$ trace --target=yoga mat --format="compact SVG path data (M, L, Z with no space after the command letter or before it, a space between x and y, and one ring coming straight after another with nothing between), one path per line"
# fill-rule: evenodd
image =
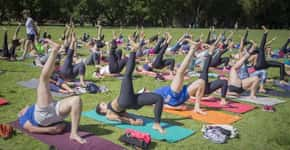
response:
M229 73L229 71L224 71L223 68L218 68L210 67L209 70L214 72L220 75L224 75Z
M142 126L135 126L127 124L122 123L115 121L108 120L105 116L97 114L94 109L90 111L84 112L83 111L82 115L91 119L102 122L103 123L115 126L119 128L125 129L129 128L130 129L137 130L137 131L149 133L153 139L159 140L163 140L171 143L179 141L186 138L195 133L195 131L184 128L166 123L162 122L161 121L161 126L166 130L166 134L162 134L152 128L154 121L151 119L144 117L131 114L129 115L135 116L133 117L143 119L144 123L144 125Z
M6 99L2 98L0 98L0 106L3 105L9 104L8 103L8 101Z
M69 128L66 129L64 133L55 135L43 134L37 134L29 133L22 128L21 127L18 122L19 121L15 121L10 123L13 127L18 129L20 130L27 135L28 135L46 144L54 146L59 150L101 150L105 149L110 150L123 150L124 148L109 141L98 137L91 133L82 131L79 131L80 136L81 136L87 140L87 143L83 144L80 144L75 141L69 140L70 132Z
M238 113L245 113L250 111L256 108L254 107L256 106L249 105L251 104L247 104L231 101L226 101L229 103L225 105L221 105L220 102L222 101L218 98L214 98L207 97L209 98L203 98L201 101L201 105L206 106L211 108L215 108L231 112ZM194 103L196 99L192 98L191 97L190 102Z
M186 117L206 123L215 124L231 124L241 119L241 117L227 114L221 112L215 111L204 111L208 114L204 115L198 114L193 112L193 108L188 108L187 110L181 111L179 110L163 109L163 111L169 113L184 117Z
M247 102L258 104L265 105L274 105L285 102L284 100L280 100L276 98L266 97L258 97L255 99L251 99L247 96L242 96L238 98L235 99L237 100Z
M274 83L275 85L282 89L286 91L290 91L290 85L288 84L281 84L280 81L275 80Z
M36 89L38 85L38 79L34 79L33 77L33 79L26 81L21 81L16 83L21 86L28 88L35 89ZM65 97L69 96L68 94L58 93L60 92L55 92L51 91L52 96L57 97Z

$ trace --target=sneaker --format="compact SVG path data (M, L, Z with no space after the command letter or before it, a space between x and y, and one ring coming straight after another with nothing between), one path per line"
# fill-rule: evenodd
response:
M270 112L275 112L275 108L271 105L264 105L263 107L263 111Z

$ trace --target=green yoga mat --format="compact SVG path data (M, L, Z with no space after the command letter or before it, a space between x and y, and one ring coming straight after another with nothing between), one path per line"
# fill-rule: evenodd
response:
M166 133L164 134L162 134L152 128L152 126L154 122L153 120L145 117L133 115L134 114L129 114L137 118L143 119L144 123L144 125L142 126L135 126L127 124L125 124L115 121L111 121L109 120L104 116L98 114L93 110L90 111L84 112L81 114L86 117L90 118L97 121L103 122L103 123L118 127L118 128L127 129L127 128L135 130L142 132L149 133L153 139L166 141L171 143L179 141L188 137L195 133L195 131L191 130L181 127L162 122L161 125L166 131Z

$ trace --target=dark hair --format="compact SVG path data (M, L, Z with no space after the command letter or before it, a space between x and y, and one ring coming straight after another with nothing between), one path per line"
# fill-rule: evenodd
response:
M101 111L100 104L98 104L97 103L96 108L95 110L97 114L102 115L106 115L106 113L102 112Z

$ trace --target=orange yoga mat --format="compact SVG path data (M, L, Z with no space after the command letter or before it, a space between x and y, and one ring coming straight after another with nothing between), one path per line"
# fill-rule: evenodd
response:
M163 111L169 113L184 117L186 117L206 123L213 124L231 124L241 119L241 117L239 116L232 115L226 114L222 112L215 111L209 110L205 112L208 114L204 115L198 114L193 112L193 108L189 108L189 109L184 111L180 111L168 109L163 109Z

